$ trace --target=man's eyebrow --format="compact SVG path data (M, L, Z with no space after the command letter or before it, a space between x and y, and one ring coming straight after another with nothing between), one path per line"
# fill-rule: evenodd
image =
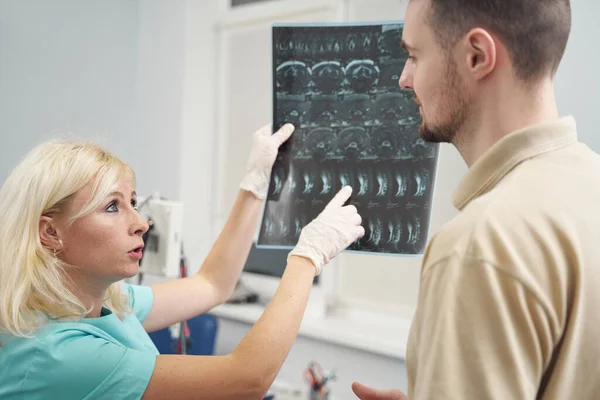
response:
M410 45L403 39L402 39L401 43L401 47L406 50L409 51L414 51L415 49L414 47Z

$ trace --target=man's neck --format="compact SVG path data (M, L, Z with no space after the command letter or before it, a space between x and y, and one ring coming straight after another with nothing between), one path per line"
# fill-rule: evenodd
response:
M469 167L473 165L481 156L499 140L511 133L535 124L555 120L559 117L555 100L553 84L549 79L532 87L515 90L511 90L499 87L494 92L498 95L492 98L488 97L480 101L477 110L477 120L470 121L469 128L457 135L457 139L454 144Z

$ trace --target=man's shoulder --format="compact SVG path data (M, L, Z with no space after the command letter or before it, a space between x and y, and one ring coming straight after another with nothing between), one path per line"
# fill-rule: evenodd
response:
M457 269L469 266L492 267L530 287L550 287L551 282L558 276L568 276L569 269L576 268L577 257L572 256L582 248L580 229L576 221L576 215L567 209L529 199L518 200L513 195L505 196L500 193L489 193L487 200L484 195L470 204L457 216L443 227L432 239L428 248L424 271L435 265L441 265L450 260Z
M497 188L474 200L457 215L443 226L431 239L428 250L429 263L434 263L453 254L483 259L496 263L501 263L507 260L498 260L498 255L510 253L526 248L531 249L527 244L538 247L543 246L545 241L561 235L563 216L555 208L532 199L519 198L511 193L501 193L503 188Z

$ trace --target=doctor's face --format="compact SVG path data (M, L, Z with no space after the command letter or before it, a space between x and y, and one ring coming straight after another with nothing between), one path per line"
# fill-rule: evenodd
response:
M73 195L67 205L62 217L58 218L57 233L62 242L62 248L58 256L66 263L74 268L70 272L104 283L111 283L134 275L138 272L143 244L142 236L148 229L148 225L145 219L141 217L137 210L137 203L136 194L130 182L124 182L95 209L89 214L79 218L69 225L67 220L88 204L93 188L93 183L89 184L81 190Z

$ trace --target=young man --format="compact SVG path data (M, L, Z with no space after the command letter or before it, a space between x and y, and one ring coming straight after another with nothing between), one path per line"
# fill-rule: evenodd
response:
M569 0L411 0L407 10L402 44L411 54L400 79L400 87L413 90L422 115L421 136L428 141L453 143L470 168L454 194L453 203L462 212L432 237L423 260L418 305L409 339L407 355L408 396L411 400L488 399L597 399L600 394L600 323L597 316L600 304L600 157L578 141L573 117L559 118L554 95L553 80L570 34L571 16ZM379 391L354 383L353 389L360 399L405 399L399 391Z

